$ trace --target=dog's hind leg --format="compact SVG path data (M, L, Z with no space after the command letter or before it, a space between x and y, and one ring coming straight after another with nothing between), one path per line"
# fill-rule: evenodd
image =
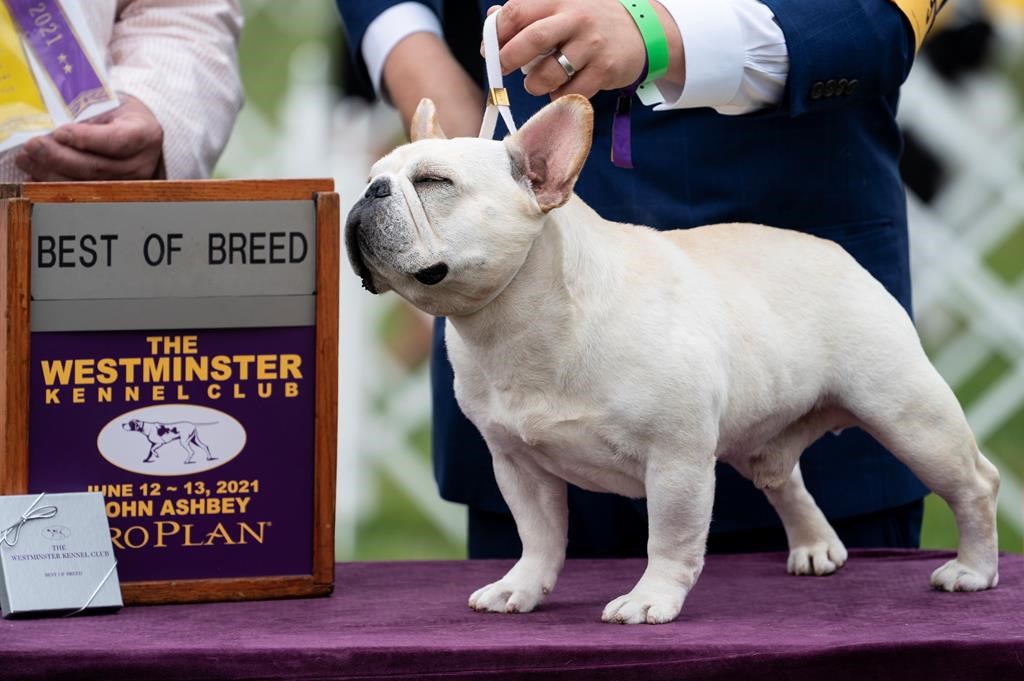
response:
M847 557L846 548L804 485L800 468L797 464L792 470L786 483L780 487L763 490L769 501L775 509L783 523L790 551L787 563L787 572L796 575L826 575L834 572L845 564Z
M827 432L851 425L851 416L842 410L831 407L823 407L810 412L790 425L746 460L730 461L742 475L749 478L763 491L783 522L790 552L787 563L787 572L796 575L824 575L834 573L847 560L847 550L804 485L798 461L805 449Z
M210 450L207 445L200 440L197 433L193 433L193 435L191 439L191 443L200 447L206 452L207 457L207 461L215 460L218 458L213 456Z
M178 438L178 441L187 454L186 460L183 462L186 464L192 464L194 458L195 452L194 450L185 439Z
M996 517L996 501L999 484L999 471L982 455L955 395L920 350L899 372L876 372L873 386L861 386L862 394L852 396L858 406L847 405L864 423L864 427L914 472L923 483L947 502L953 511L959 532L958 557L935 570L931 577L931 585L947 591L975 591L995 587L998 581L998 559Z

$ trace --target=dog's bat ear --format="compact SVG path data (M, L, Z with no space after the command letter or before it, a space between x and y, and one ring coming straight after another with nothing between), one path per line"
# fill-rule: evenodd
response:
M506 139L505 143L512 159L514 172L520 173L529 181L540 208L545 213L566 203L570 198L576 181L590 151L593 131L593 110L589 100L580 95L573 94L562 97L547 105L527 121L517 132Z
M430 98L422 98L413 116L410 127L410 138L412 142L428 139L447 139L438 120L436 106Z

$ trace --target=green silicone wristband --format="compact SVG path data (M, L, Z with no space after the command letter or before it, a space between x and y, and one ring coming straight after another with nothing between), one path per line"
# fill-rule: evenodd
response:
M669 54L667 37L655 11L648 0L619 0L624 8L629 12L639 29L647 50L648 68L647 76L644 83L655 81L667 73L669 65Z

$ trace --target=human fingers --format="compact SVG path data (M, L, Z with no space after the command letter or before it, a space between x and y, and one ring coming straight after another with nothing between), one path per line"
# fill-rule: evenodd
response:
M604 88L604 70L594 67L593 62L588 69L583 70L563 85L550 93L550 98L554 100L569 94L579 94L590 99Z
M497 20L497 34L499 45L503 45L525 28L538 20L556 14L561 4L560 0L510 0L501 7L501 13Z
M538 56L551 53L570 41L575 34L576 28L567 14L559 14L538 20L524 29L505 44L500 51L500 57L503 73L508 74L533 62Z
M31 174L41 179L54 180L58 178L74 180L136 179L144 178L140 164L136 163L136 159L121 160L81 151L62 144L50 137L37 137L27 143L24 148L32 167Z
M139 155L158 156L162 151L163 129L153 112L141 101L129 95L121 95L123 105L101 117L85 123L62 126L53 135L58 142L82 151L112 158L128 159Z
M53 133L54 139L62 145L81 151L114 159L125 159L135 156L152 143L150 136L142 123L132 118L121 118L105 123L77 123L63 126Z
M40 182L55 182L70 181L70 179L32 160L32 157L23 149L15 156L15 165L27 175L31 181Z
M543 59L530 70L524 81L524 85L528 92L535 95L541 95L549 93L565 85L587 67L595 56L595 52L587 48L582 42L577 40L569 43L549 57ZM559 56L564 57L571 67L568 71L559 60Z

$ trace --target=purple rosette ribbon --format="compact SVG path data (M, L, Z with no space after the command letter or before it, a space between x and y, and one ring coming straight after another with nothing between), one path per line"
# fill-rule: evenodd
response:
M114 95L108 91L57 0L3 0L7 6L20 31L59 94L72 117L76 117L90 105L112 100Z

